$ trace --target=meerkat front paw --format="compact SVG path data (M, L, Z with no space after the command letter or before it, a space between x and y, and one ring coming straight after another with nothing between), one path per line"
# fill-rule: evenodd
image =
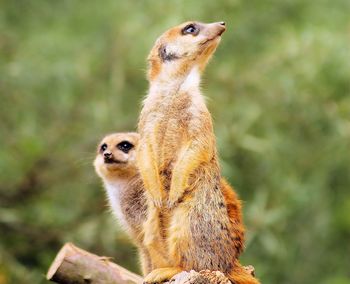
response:
M174 207L180 200L183 196L188 187L188 185L186 181L184 180L173 179L171 185L169 193L167 200L167 207L170 208Z
M164 202L163 197L161 193L159 194L153 194L155 193L151 191L147 193L147 200L156 208L160 208L162 207Z
M157 198L152 198L151 201L154 207L159 208L161 208L163 205L163 201L161 197L155 197Z
M182 270L181 268L177 267L167 267L163 268L159 268L152 271L144 278L144 284L159 283L169 280L175 275L181 272Z
M168 198L166 204L169 209L173 208L178 203L181 198L183 194L177 191L170 191L169 197Z

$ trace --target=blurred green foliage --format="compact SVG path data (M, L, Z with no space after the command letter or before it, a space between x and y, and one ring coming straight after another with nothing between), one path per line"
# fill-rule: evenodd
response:
M243 200L247 235L247 249L241 261L245 264L253 264L262 283L306 283L339 284L350 283L350 18L350 1L261 0L143 1L51 1L0 0L0 7L0 230L0 283L46 283L43 275L63 242L71 241L86 249L102 255L114 256L116 262L137 271L136 252L108 212L102 187L92 168L95 146L103 135L109 132L135 129L142 98L148 89L145 78L146 56L157 36L167 28L189 19L195 19L207 22L225 20L229 27L203 81L203 91L208 97L208 106L213 114L223 172L234 186Z

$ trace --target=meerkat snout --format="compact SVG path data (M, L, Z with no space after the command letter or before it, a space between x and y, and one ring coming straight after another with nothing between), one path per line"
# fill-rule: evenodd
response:
M224 28L221 28L221 30L219 32L220 37L222 34L226 29L226 23L222 21L223 22L219 22L219 25L222 25L220 26Z
M112 153L110 152L104 152L103 154L104 158L104 162L107 163L112 162L112 158L111 160L112 156Z
M181 34L184 36L189 35L191 35L195 37L199 35L201 35L204 37L208 37L212 38L216 36L220 36L226 29L226 25L225 22L219 22L207 24L203 23L195 22L191 23L187 23L181 30Z

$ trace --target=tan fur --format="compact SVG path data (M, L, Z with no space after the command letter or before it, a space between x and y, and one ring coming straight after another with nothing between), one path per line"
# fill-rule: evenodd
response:
M182 31L190 23L184 23L165 32L156 42L148 58L150 64L148 76L151 85L140 116L139 124L140 142L137 150L138 166L145 188L148 202L147 219L144 225L144 244L151 258L153 270L144 280L148 283L159 282L170 278L181 270L219 270L226 274L236 284L260 283L241 268L237 259L243 248L243 238L244 230L241 218L241 204L227 183L221 179L211 117L199 89L200 75L217 46L225 27L219 23L206 24L194 22L199 31L197 35L188 34L184 35Z

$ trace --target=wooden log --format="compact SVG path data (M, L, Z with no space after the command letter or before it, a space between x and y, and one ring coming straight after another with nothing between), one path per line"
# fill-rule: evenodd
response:
M108 257L101 257L81 249L75 246L71 243L66 243L59 252L50 267L46 276L47 280L63 284L84 284L88 283L93 284L139 284L143 283L142 277L129 271L126 269L112 262L110 262ZM188 272L184 271L176 275L169 281L163 284L194 284L198 283L215 284L230 284L231 282L221 272L205 270L198 272L192 270ZM254 276L254 266L248 266L244 268Z
M88 283L95 284L139 284L143 283L143 278L110 261L107 258L98 256L83 250L75 246L71 243L67 243L61 249L47 272L46 278L51 281L58 283L71 284L84 284Z

